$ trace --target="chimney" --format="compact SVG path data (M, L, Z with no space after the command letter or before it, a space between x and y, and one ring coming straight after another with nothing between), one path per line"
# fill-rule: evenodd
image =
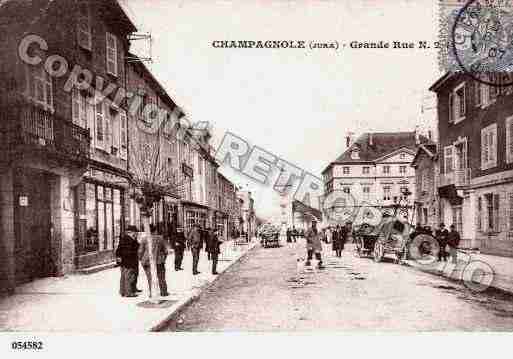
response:
M353 132L347 132L346 139L346 148L349 148L353 143Z

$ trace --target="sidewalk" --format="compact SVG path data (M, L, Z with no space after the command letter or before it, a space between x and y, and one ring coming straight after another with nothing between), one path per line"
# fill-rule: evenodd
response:
M124 298L119 295L120 268L115 268L87 275L76 274L63 277L54 277L38 280L19 287L14 295L0 299L0 331L91 332L141 332L157 330L161 327L177 312L193 301L202 291L215 281L218 276L211 275L211 262L207 260L207 254L202 250L199 266L200 275L192 276L192 258L190 252L186 252L182 267L184 271L174 272L174 254L169 254L166 263L166 277L170 296L161 299L169 300L167 308L144 308L137 305L148 299L148 286L144 272L141 267L137 286L144 291L137 298ZM258 243L254 239L251 243L244 245L234 245L233 240L223 244L217 271L222 273L248 253Z
M419 261L409 260L405 261L408 265L417 269L454 280L470 282L470 286L477 282L508 292L513 293L513 258L481 254L476 251L458 251L458 263L454 266L449 258L448 262L442 262L432 261L432 258L427 258Z

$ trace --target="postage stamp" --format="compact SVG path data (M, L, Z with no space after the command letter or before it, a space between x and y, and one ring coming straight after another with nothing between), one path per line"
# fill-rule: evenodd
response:
M440 0L440 40L442 44L439 55L439 64L442 71L463 72L468 74L478 81L493 86L511 86L513 82L509 75L513 69L513 0L471 0L466 2L454 0ZM490 76L491 73L502 73L506 76Z

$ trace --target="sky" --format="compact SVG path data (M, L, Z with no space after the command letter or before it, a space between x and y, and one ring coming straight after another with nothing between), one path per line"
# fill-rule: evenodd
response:
M413 131L416 125L423 126L434 118L434 110L421 111L421 105L432 102L433 98L428 89L442 73L438 69L436 49L324 49L320 50L264 49L219 49L212 46L214 40L295 40L348 43L355 41L417 42L438 40L438 2L431 0L385 0L317 1L239 0L235 1L197 0L121 0L140 32L150 32L153 38L151 56L154 62L148 66L174 99L185 111L192 121L209 121L214 127L213 146L217 146L227 130L320 177L323 169L344 151L346 132ZM277 216L279 197L269 188L264 188L223 165L221 171L237 184L252 191L257 213L264 217ZM140 55L149 54L148 42L136 42L133 49Z

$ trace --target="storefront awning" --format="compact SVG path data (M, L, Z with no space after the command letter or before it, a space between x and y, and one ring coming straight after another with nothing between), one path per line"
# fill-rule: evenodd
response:
M321 211L307 205L297 200L294 200L292 204L292 210L293 212L297 212L315 217L318 221L322 221L322 215Z
M442 198L446 198L452 206L453 205L461 205L463 201L463 197L459 196L455 186L453 185L446 185L448 186L439 187L438 190L439 196Z
M195 202L183 200L181 201L183 206L187 206L194 207L207 210L209 209L209 207Z

